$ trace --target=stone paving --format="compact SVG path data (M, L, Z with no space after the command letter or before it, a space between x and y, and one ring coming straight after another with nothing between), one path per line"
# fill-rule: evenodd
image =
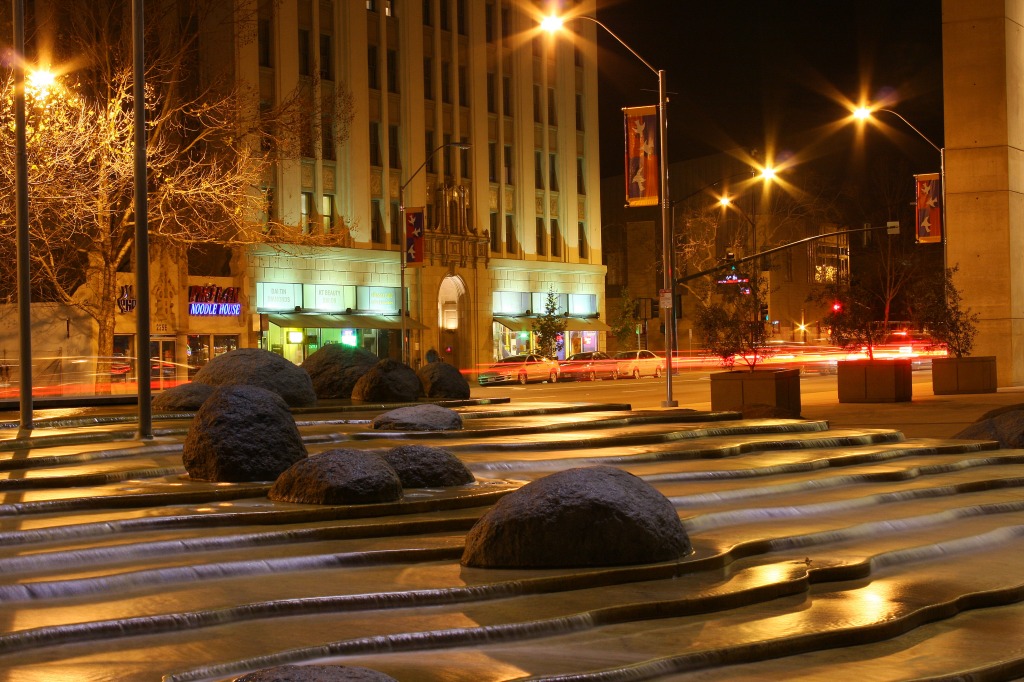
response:
M1024 494L1024 451L1000 450L991 442L906 437L899 429L832 425L826 420L740 420L736 414L682 410L633 412L625 405L466 404L461 407L465 431L422 434L374 432L367 424L381 409L296 410L295 417L311 455L338 446L377 450L411 442L448 448L474 472L477 483L450 489L407 489L400 503L321 507L269 501L269 483L219 484L190 481L181 464L181 447L191 416L156 417L154 441L135 441L130 417L90 413L39 424L29 439L0 430L0 679L9 682L36 680L226 680L269 665L315 663L365 666L405 681L857 679L1010 679L1024 675ZM609 463L644 478L673 502L694 546L694 553L673 563L593 569L499 570L460 567L466 531L499 497L531 480L564 468Z

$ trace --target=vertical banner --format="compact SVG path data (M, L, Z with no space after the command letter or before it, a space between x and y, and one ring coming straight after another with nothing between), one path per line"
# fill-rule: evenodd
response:
M918 243L936 243L942 241L942 186L940 174L936 173L915 175L916 187L916 239Z
M405 209L406 252L405 256L406 266L424 266L424 207Z
M629 207L658 205L660 175L657 107L653 106L623 108L625 123L625 168L626 202Z

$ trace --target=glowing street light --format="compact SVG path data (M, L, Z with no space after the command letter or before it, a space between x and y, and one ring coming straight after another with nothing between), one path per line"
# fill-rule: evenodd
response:
M609 28L593 16L578 15L571 18L587 20L599 26L657 76L659 97L658 113L659 125L659 157L662 233L663 290L669 293L673 303L675 287L673 271L673 241L671 217L671 203L669 199L667 147L667 96L665 71L654 68L631 47ZM679 403L673 399L672 388L672 360L674 348L675 328L675 310L671 302L669 306L661 306L665 311L666 350L665 365L666 389L666 399L662 402L662 407L675 407ZM563 28L564 20L560 17L551 15L544 18L540 23L541 28L553 34Z

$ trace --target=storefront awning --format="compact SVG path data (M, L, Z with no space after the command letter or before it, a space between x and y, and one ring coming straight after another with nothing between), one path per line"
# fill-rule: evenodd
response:
M399 330L402 326L401 318L397 315L344 314L283 313L269 315L269 321L277 326L295 328L337 328L360 329L390 329ZM406 317L406 328L412 330L425 330L426 326L410 317Z
M565 318L567 331L610 331L610 326L596 318L582 318L569 316ZM492 319L512 331L532 331L538 317L514 317L496 316Z

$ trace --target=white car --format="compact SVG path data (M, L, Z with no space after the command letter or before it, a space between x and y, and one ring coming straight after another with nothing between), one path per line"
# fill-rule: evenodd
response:
M632 377L636 379L646 376L661 377L664 367L664 360L648 350L619 351L615 356L616 364L616 372L618 377Z
M482 386L491 384L517 382L523 384L535 381L547 381L554 384L558 375L558 366L555 361L538 354L523 354L507 357L492 365L478 376L478 383Z

